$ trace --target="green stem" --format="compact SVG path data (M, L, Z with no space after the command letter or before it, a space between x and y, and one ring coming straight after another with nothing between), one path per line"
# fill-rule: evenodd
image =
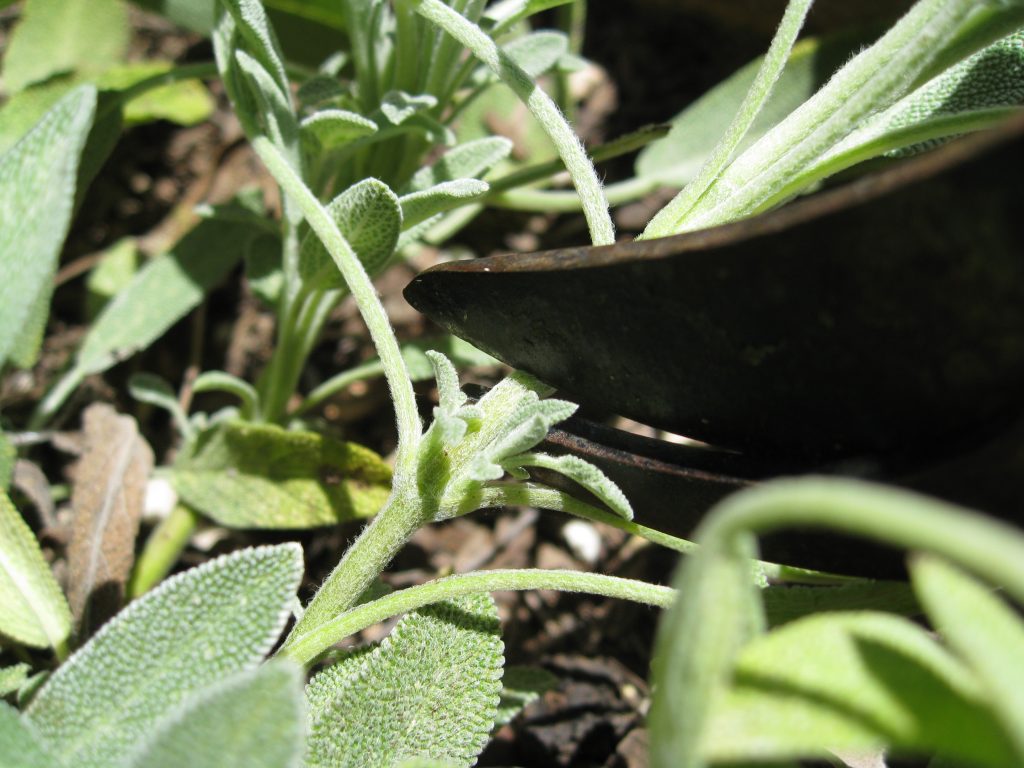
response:
M720 175L735 152L770 96L790 57L794 45L813 0L790 0L780 25L753 83L733 120L698 174L648 225L641 239L664 236L675 233L681 226L686 216Z
M298 636L278 653L301 664L308 665L340 640L390 617L441 601L460 596L484 592L534 590L541 589L590 594L631 601L660 608L669 607L676 596L672 588L622 578L576 571L518 569L477 572L451 576L406 589L354 608L321 625L313 632Z
M169 573L185 548L191 536L198 526L200 518L196 512L182 504L178 504L153 530L147 540L144 549L135 562L128 586L128 598L133 599L140 597L162 581Z
M495 194L488 194L484 199L487 205L508 210L545 212L550 213L567 213L578 212L582 210L583 201L575 191L555 191L531 189L517 189ZM638 177L607 186L604 191L609 205L615 207L639 200L662 186L656 179Z
M566 166L583 202L583 209L594 245L605 245L614 243L614 229L598 176L579 140L550 97L476 25L454 12L440 0L412 0L418 13L459 41L487 66L520 97L548 135Z
M337 265L356 302L373 340L382 363L395 405L398 429L398 455L396 461L396 474L415 478L416 454L422 431L412 384L397 342L382 304L364 268L332 218L302 180L277 147L265 137L256 137L252 143L255 150L283 190L294 202L323 243Z

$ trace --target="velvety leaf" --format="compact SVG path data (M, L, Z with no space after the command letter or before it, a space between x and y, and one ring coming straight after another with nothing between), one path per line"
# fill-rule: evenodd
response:
M971 764L997 766L1015 763L1013 747L986 705L987 693L968 669L936 643L926 631L908 621L885 614L859 613L831 613L802 619L752 641L738 656L731 688L715 699L704 741L707 756L717 760L741 761L752 758L773 760L824 755L827 749L859 750L890 746L903 752L942 753Z
M161 719L181 705L192 694L239 671L255 668L273 645L288 618L302 572L302 550L297 544L243 550L217 559L169 579L122 611L53 674L28 708L28 717L53 753L69 765L85 768L108 768L125 758Z
M502 683L502 689L495 724L495 728L512 721L524 709L558 684L558 679L548 671L538 667L513 666L505 668Z
M6 360L39 301L50 292L58 256L70 223L80 157L92 122L96 103L96 91L86 85L66 96L43 117L26 137L0 157L0 264L6 277L0 284L0 366Z
M203 122L211 116L216 106L214 99L201 80L193 79L172 83L148 90L131 99L124 107L124 121L129 126L161 120L165 120L185 126L191 126ZM120 91L148 78L174 70L174 63L148 60L121 64L105 71L96 81L100 89Z
M125 586L134 562L135 545L142 513L147 481L153 466L153 452L139 433L134 418L118 414L109 404L97 403L86 409L83 418L84 452L76 467L72 499L74 518L68 552L68 599L76 624L78 637L87 637L120 609L124 601Z
M932 557L919 556L910 563L914 586L932 621L942 635L972 669L985 689L985 698L996 716L1000 718L1017 749L1016 764L1024 762L1024 627L1019 615L998 596L979 582L948 563Z
M377 512L390 493L391 470L376 453L353 443L341 442L313 432L288 431L276 426L236 421L220 425L200 435L190 452L174 467L173 482L181 498L192 507L227 527L297 529L333 525L344 521L368 517Z
M4 153L25 136L47 111L74 87L75 80L70 76L52 78L52 79L28 88L9 97L0 110L0 153Z
M367 179L351 187L333 200L326 208L368 272L371 276L384 265L394 252L402 226L402 216L398 198L387 185L375 179ZM315 233L311 232L303 239L298 266L304 281L322 290L346 287L339 269Z
M532 78L536 78L550 70L568 50L568 38L564 33L547 30L543 30L519 37L502 47L506 54Z
M556 472L570 479L595 496L613 512L627 521L633 519L632 507L622 490L596 466L574 455L551 456L544 454L530 453L511 457L504 462L505 466L510 469L535 467Z
M200 691L188 699L181 708L160 722L138 752L126 764L126 768L220 768L225 765L249 768L297 768L302 758L304 725L301 675L298 669L287 663L272 662L252 670L245 670Z
M250 225L212 218L203 220L167 253L154 259L139 271L129 285L108 304L93 324L76 356L74 366L61 383L61 390L69 391L86 375L101 372L147 347L201 302L206 292L222 280L244 255L248 240L254 233Z
M0 668L0 698L4 697L18 690L25 682L28 679L31 668L27 663L18 663L13 665Z
M762 59L758 58L713 88L672 120L672 129L666 137L651 144L638 155L635 172L641 177L657 179L668 185L683 186L695 176L734 117L761 67ZM806 40L796 45L786 66L770 96L737 151L738 155L812 95L849 56L856 48L860 39L848 36L826 40Z
M468 202L487 193L489 185L485 182L474 179L460 179L439 184L422 191L410 193L399 198L402 211L402 228L407 229L436 215L468 204Z
M463 143L448 151L432 165L422 169L415 174L409 185L410 192L419 192L449 181L479 177L506 158L512 150L512 144L508 139L493 136Z
M4 58L3 81L8 92L17 92L34 83L46 80L54 75L70 72L95 74L120 61L127 50L130 35L126 8L121 0L26 0L20 22L14 29Z
M0 700L0 750L5 768L59 768L59 763L47 753L40 740L28 723L20 717L17 710Z
M373 768L398 765L409 758L428 758L470 767L486 743L497 713L503 659L497 610L489 595L477 595L424 608L405 617L378 647L339 669L332 667L317 675L309 686L318 692L310 696L311 706L307 761L310 766Z
M159 13L163 15L176 24L185 28L204 35L209 35L214 25L219 0L131 0L137 5Z
M289 85L283 62L283 58L274 32L267 18L265 8L259 0L221 0L233 17L239 33L252 53L262 66L271 76L281 93L286 95L290 93Z
M71 615L65 599L44 558L34 535L5 494L0 494L0 605L4 606L0 614L0 633L20 643L40 648L64 646L70 633Z
M356 139L371 135L378 130L376 123L356 113L339 109L326 109L317 112L302 121L301 126L303 136L309 138L323 151L330 151Z
M432 108L438 103L436 97L428 94L410 94L400 91L390 91L382 97L378 115L382 116L386 122L394 126L398 126L416 115Z
M272 138L278 146L287 147L296 145L299 140L299 126L292 107L288 90L283 90L263 64L256 58L239 49L235 54L239 69L248 78L246 83L254 100L259 106L256 122L264 124L264 133Z

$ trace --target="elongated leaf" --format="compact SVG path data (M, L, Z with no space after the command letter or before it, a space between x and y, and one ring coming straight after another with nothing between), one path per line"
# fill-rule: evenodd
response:
M402 226L402 213L398 198L386 184L375 179L366 179L345 191L329 204L328 211L371 276L382 267L394 252ZM327 290L346 287L340 271L328 252L314 233L310 232L303 240L299 260L300 272L304 281L322 290Z
M1024 761L1024 636L1024 623L1001 599L976 580L943 561L921 555L913 561L911 567L914 586L930 617L945 638L975 672L985 689L987 699L1016 745L1018 765Z
M72 501L74 516L71 541L68 548L69 586L69 603L77 625L79 637L87 637L121 608L124 600L124 589L134 561L135 544L143 508L146 484L153 465L153 452L139 433L134 418L120 415L109 405L98 403L89 407L84 413L84 452L77 466Z
M881 611L906 616L921 615L922 610L910 585L903 582L879 581L875 582L857 582L836 586L786 586L770 587L760 591L769 624L775 627L821 611Z
M0 750L5 768L59 768L57 761L49 755L29 724L20 718L17 711L4 702L0 700Z
M635 171L639 176L656 179L668 185L683 186L695 176L734 117L754 80L763 60L758 58L735 73L702 97L673 119L671 132L664 138L651 144L638 155ZM860 41L859 36L846 36L820 40L806 40L797 44L771 95L738 148L741 153L794 109L808 99L849 56Z
M889 746L902 751L937 752L971 764L997 766L1015 764L1014 749L986 704L986 694L970 671L934 641L927 632L908 621L884 614L825 614L797 621L752 642L741 653L736 664L732 687L716 700L704 741L707 757L738 762L747 759L776 760L823 755L827 749L858 750Z
M403 228L407 229L436 215L466 205L472 200L487 193L489 185L485 182L474 179L460 179L453 181L445 182L421 191L408 194L398 199L401 205Z
M67 604L31 531L5 494L0 494L0 605L4 606L0 614L0 632L21 643L35 647L64 648L71 626L71 616Z
M131 99L124 107L124 120L128 126L160 120L165 120L186 126L196 125L208 119L216 107L213 97L199 79L171 83L149 90ZM157 61L123 63L105 71L97 81L97 85L104 90L121 91L147 78L170 72L174 69L174 63Z
M197 393L215 391L225 392L233 395L241 401L243 414L257 412L259 398L256 389L248 382L222 371L208 371L198 376L193 385L193 391Z
M572 480L594 495L614 513L626 520L632 520L633 514L632 507L622 490L598 468L586 461L573 455L553 456L531 453L512 457L504 462L506 468L517 469L525 469L531 467L552 470Z
M326 109L317 112L302 121L301 126L304 140L323 151L328 152L356 139L371 135L378 130L376 123L356 113L339 109Z
M267 18L265 8L259 0L221 0L234 18L239 33L257 60L271 76L282 94L287 98L290 90L281 52L274 32Z
M178 710L160 722L139 751L126 764L133 768L220 768L225 765L249 768L291 768L299 765L303 752L303 706L301 678L298 669L287 663L274 662L252 670L245 670L204 689L192 697Z
M27 663L19 663L11 666L0 668L0 698L4 697L18 690L28 679L31 668Z
M344 521L368 517L377 512L390 493L391 470L376 453L355 444L337 441L316 433L287 431L279 427L238 421L220 425L200 436L189 454L174 467L173 483L181 498L192 507L227 527L297 529L333 525Z
M127 50L129 35L127 12L121 0L26 0L21 21L14 30L4 59L3 78L7 92L17 92L34 83L46 80L54 75L70 72L95 74L120 61Z
M373 768L398 765L405 759L416 757L445 761L470 767L485 744L497 714L503 658L497 610L490 596L479 595L423 609L407 616L378 647L347 664L321 672L309 685L311 730L307 760L310 766Z
M560 32L545 30L532 33L518 38L504 46L504 51L532 78L539 77L555 66L561 57L568 52L568 39L566 35Z
M6 361L37 304L49 294L58 256L70 223L80 156L93 120L96 102L96 90L85 85L64 98L46 114L27 136L0 158L0 261L5 277L0 284L0 366Z
M170 579L120 613L48 680L27 711L29 719L53 752L67 764L85 768L108 768L122 760L154 726L195 692L238 671L255 668L271 648L287 620L302 571L302 551L296 544L248 549L212 561Z
M447 152L434 164L418 171L409 184L409 191L416 192L425 190L447 181L479 177L509 156L512 149L512 142L505 138L492 136L463 143Z
M87 375L101 372L147 347L201 302L206 292L219 283L245 254L248 240L257 233L247 224L213 218L202 221L166 254L158 257L145 266L130 283L101 313L87 335L72 368L43 404L47 413L55 412L65 397Z

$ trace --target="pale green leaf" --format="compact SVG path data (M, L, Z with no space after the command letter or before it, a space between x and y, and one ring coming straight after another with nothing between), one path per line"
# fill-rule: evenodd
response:
M597 467L581 458L571 455L556 456L534 453L511 456L503 462L506 469L534 467L554 471L570 479L595 496L613 512L627 521L633 519L632 507L622 490ZM544 428L545 436L548 428Z
M504 2L495 3L487 12L488 18L500 23L501 28L506 29L532 16L549 9L569 4L576 0L504 0Z
M125 758L154 726L195 692L238 671L255 668L273 646L290 615L290 608L303 570L302 551L297 544L241 550L171 578L121 612L51 676L28 709L28 717L55 755L78 768L109 768Z
M163 15L176 24L204 35L209 35L213 28L219 0L131 0L137 5L159 13Z
M475 179L459 179L453 181L443 182L427 189L402 196L399 200L402 210L403 228L407 229L436 215L465 205L470 201L487 193L489 189L488 183Z
M519 713L546 692L555 688L559 680L549 672L539 667L512 666L505 668L502 683L502 688L495 727L511 722Z
M247 413L256 413L258 409L259 399L256 389L249 383L237 377L221 371L208 371L199 375L193 384L193 391L196 393L216 391L225 392L237 397L241 402L243 407L243 415Z
M57 77L19 92L9 97L0 110L0 154L4 153L25 136L47 111L74 87L75 78L69 77Z
M156 407L166 411L171 415L180 434L187 437L193 430L188 418L181 406L177 396L170 384L161 377L150 373L136 373L129 380L128 387L130 395L136 400Z
M256 58L248 54L243 50L237 50L235 56L239 69L247 78L246 83L254 100L260 107L257 114L257 123L263 123L264 133L274 140L281 147L294 146L299 140L299 126L291 104L290 91L281 89L264 65Z
M373 275L384 265L394 252L402 226L402 214L398 198L386 184L375 179L366 179L351 187L332 201L326 208L369 274ZM315 233L309 232L302 242L299 261L300 273L305 283L322 290L346 287L341 272Z
M902 752L941 753L977 765L999 766L1015 764L1014 749L986 704L988 694L964 665L948 653L924 630L904 619L866 612L824 614L796 621L757 639L742 650L736 663L731 687L713 700L712 714L703 738L707 757L717 760L742 761L755 757L764 760L822 756L830 749L858 750L889 746Z
M428 94L410 94L400 91L390 91L382 97L378 113L386 122L394 126L399 126L414 116L437 106L437 98Z
M1024 643L1024 625L1019 616L999 597L981 583L944 561L926 556L918 556L910 563L914 586L932 621L948 643L974 671L985 690L985 699L1003 724L1016 746L1016 764L1024 762Z
M184 126L196 125L208 119L216 108L215 100L199 79L171 83L147 90L128 101L124 106L124 121L129 126L161 120L166 120ZM121 91L148 78L170 72L175 68L173 62L151 61L125 63L107 70L97 80L98 87L104 90Z
M500 692L503 657L496 606L488 595L479 595L426 608L407 616L378 647L337 671L330 668L313 679L320 692L311 711L311 729L307 759L309 766L374 768L397 765L409 758L427 758L470 767L486 743L496 716Z
M84 86L67 95L40 120L28 135L0 157L0 262L5 278L0 284L0 366L6 360L39 301L49 294L58 256L70 223L80 156L93 121L96 103L96 90L89 86Z
M447 181L479 177L509 156L512 150L512 142L505 138L492 136L463 143L448 151L432 165L424 168L417 172L409 184L409 192L416 192L425 190Z
M199 691L187 700L180 709L162 720L135 755L126 762L126 768L221 768L226 765L253 768L297 768L302 758L304 725L301 677L298 669L285 662L272 662L252 670L245 670Z
M543 30L519 37L502 47L506 54L533 79L544 74L558 63L562 56L568 52L568 38L564 33L547 30Z
M46 750L28 722L19 717L17 710L0 700L0 756L2 756L4 768L59 768L59 764Z
M369 517L378 511L390 493L391 470L377 454L359 445L338 441L313 432L287 431L277 426L233 421L215 427L201 434L174 468L172 481L181 498L192 507L227 527L295 529L332 525L349 520Z
M0 668L0 698L4 697L18 690L28 679L31 668L29 664L25 663L18 663L13 665Z
M378 129L377 123L354 112L338 109L325 109L311 115L302 121L301 128L304 139L308 138L320 150L326 152L336 149L353 140L374 134Z
M134 238L127 237L118 241L103 252L97 265L90 272L86 282L86 314L90 319L95 317L109 301L130 283L138 269L140 255Z
M234 19L237 31L248 45L255 58L277 86L277 90L287 98L290 90L281 52L273 29L270 24L263 4L258 0L221 0Z
M119 62L127 50L129 35L127 12L122 0L26 0L21 21L15 28L4 58L3 79L6 90L13 93L58 74L68 73L95 74Z
M9 488L13 474L14 466L17 456L16 448L4 432L0 429L0 491L6 492Z
M636 171L638 176L655 179L665 184L681 187L695 177L733 119L755 79L763 60L762 56L741 69L712 89L672 120L672 129L668 135L643 149L637 158ZM742 152L817 91L856 48L859 37L844 36L822 40L808 39L796 45L782 74L737 151Z
M41 648L64 648L71 629L71 615L66 601L44 558L34 535L5 494L0 493L0 605L4 606L0 614L0 633L20 643Z
M425 354L431 363L438 390L440 407L447 410L454 411L464 405L468 399L467 395L462 391L457 370L450 360L441 353L433 350L428 350Z

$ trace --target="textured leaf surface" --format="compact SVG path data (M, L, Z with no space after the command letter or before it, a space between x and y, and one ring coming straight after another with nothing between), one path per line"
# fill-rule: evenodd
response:
M326 208L370 275L379 270L394 252L402 227L402 213L398 198L386 184L375 179L367 179L353 186L334 199ZM339 269L315 233L310 232L303 240L300 255L300 273L305 282L322 290L346 287Z
M5 494L0 493L0 607L0 633L26 645L43 648L62 646L70 633L71 615L64 597L44 559L34 535Z
M479 177L509 156L512 150L512 142L503 137L488 137L466 142L448 151L432 165L422 169L415 174L409 185L410 191L415 192L422 191L448 181Z
M28 678L31 668L27 663L19 663L11 666L0 668L0 697L4 697L13 692L17 691L25 682Z
M1024 763L1024 623L1000 598L976 580L943 561L934 558L920 557L911 564L914 586L934 623L947 641L973 670L986 690L986 699L1000 718L1017 747L1016 764Z
M565 34L548 30L542 30L518 38L503 47L506 54L532 78L541 76L554 66L562 56L568 52L568 39Z
M134 418L117 414L111 405L98 403L88 407L83 416L84 452L77 465L72 500L74 519L68 552L69 584L68 601L76 621L78 637L88 637L92 631L116 613L123 603L125 585L134 562L135 544L143 508L146 484L153 465L153 452L139 433Z
M490 186L485 182L474 179L461 179L442 183L419 192L415 192L401 197L400 202L402 210L403 228L407 229L436 215L465 205L471 200L486 194Z
M481 595L441 604L409 614L378 647L337 669L333 667L317 675L310 684L311 730L307 760L310 766L390 767L414 757L444 761L463 766L471 766L486 742L497 713L503 660L497 609L489 596Z
M166 254L158 257L144 267L124 290L100 314L86 338L76 358L76 369L83 375L99 372L147 347L196 306L208 290L221 281L245 253L245 246L254 231L248 225L219 219L208 219L202 221Z
M241 670L254 668L270 649L287 621L302 571L302 551L296 544L248 549L212 561L170 579L120 613L97 633L91 641L53 674L28 709L28 717L56 756L79 768L108 768L122 760L159 720L199 689Z
M1012 746L985 704L985 694L969 671L931 638L927 632L905 620L883 614L825 614L801 620L754 640L739 654L732 687L716 702L705 738L706 754L716 759L738 761L755 757L764 760L824 755L826 749L869 749L888 745L904 751L936 752L979 765L1007 765L1015 763Z
M57 103L36 125L30 133L0 158L0 265L3 269L4 280L0 282L0 366L7 360L32 313L42 299L48 296L59 253L70 223L80 157L93 120L96 102L96 90L88 86L77 89Z
M371 135L377 131L377 125L371 120L356 113L339 109L326 109L315 113L301 122L301 128L304 135L315 141L316 145L323 151L330 151L356 139Z
M58 764L45 750L28 723L21 719L17 711L4 702L0 700L0 753L5 768L59 768Z
M503 464L510 469L534 467L555 471L575 482L595 496L613 512L626 520L633 520L632 507L622 490L597 467L574 455L553 456L542 454L531 453L512 457ZM549 427L544 430L545 436Z
M225 526L248 528L305 528L329 525L373 515L383 504L390 492L391 470L376 453L356 444L337 441L316 433L288 431L279 427L238 421L221 425L201 435L190 456L175 466L173 480L176 489L185 502Z
M177 711L160 722L146 744L127 764L133 768L221 768L226 765L253 768L291 768L299 765L303 752L304 719L301 676L298 669L289 664L272 662L253 670L245 670L194 695Z
M3 80L8 92L16 92L59 73L72 72L95 74L120 61L127 50L129 35L127 11L122 0L26 0L21 21L15 29L4 59Z

